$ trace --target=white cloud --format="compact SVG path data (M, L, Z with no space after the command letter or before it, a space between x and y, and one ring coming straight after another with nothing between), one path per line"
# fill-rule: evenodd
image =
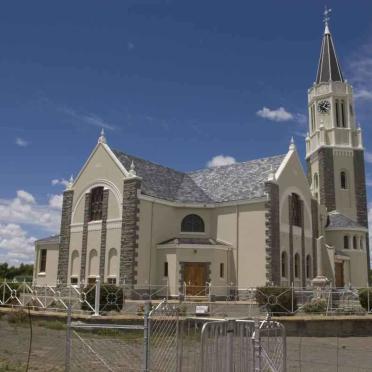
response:
M359 90L357 89L354 94L354 98L360 100L372 100L372 91L369 91L365 89L361 89Z
M9 223L33 225L41 228L50 232L54 232L58 231L60 223L60 212L57 208L56 210L58 198L53 197L53 204L47 203L49 204L38 204L33 195L23 190L18 190L16 198L10 199L0 199L0 223Z
M218 156L214 156L211 160L207 162L207 165L209 168L214 167L222 166L226 165L230 165L236 163L236 161L234 157L221 155L216 155Z
M100 128L102 128L110 130L114 130L117 128L116 127L107 121L95 114L91 113L86 114L84 113L80 113L70 108L66 107L60 107L59 110L80 122Z
M366 162L370 164L372 164L372 153L367 151L364 152L365 162Z
M19 137L17 137L15 141L15 144L21 147L27 147L29 144L29 142Z
M21 263L29 263L33 262L34 256L34 243L36 239L28 234L20 225L11 223L5 224L0 224L0 262L7 262L11 265L15 265L17 266Z
M65 188L69 183L69 181L63 178L61 179L52 179L51 183L53 186L60 185L64 186Z
M63 195L59 194L57 195L53 195L49 198L49 202L48 203L51 208L60 210L62 209Z
M134 49L135 46L133 42L128 42L127 44L127 48L129 51L133 49Z
M280 107L277 109L272 109L265 107L261 108L263 109L257 111L256 114L262 118L274 121L279 122L289 121L294 119L294 115L286 110L284 107Z

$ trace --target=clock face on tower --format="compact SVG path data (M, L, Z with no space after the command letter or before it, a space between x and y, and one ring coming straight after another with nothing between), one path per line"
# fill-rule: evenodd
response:
M331 105L329 101L327 100L323 100L319 102L317 108L318 106L318 111L323 114L328 113L330 109Z

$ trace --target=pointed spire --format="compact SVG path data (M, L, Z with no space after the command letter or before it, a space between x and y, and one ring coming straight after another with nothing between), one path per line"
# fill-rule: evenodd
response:
M296 150L296 147L293 136L292 136L290 141L289 150L289 151L293 151Z
M326 7L324 13L324 18L325 28L321 48L320 56L317 73L316 82L318 84L324 82L335 81L339 81L343 82L344 80L340 66L337 57L335 49L334 44L330 31L329 26L330 14L331 10Z
M134 177L135 175L136 177L136 173L135 166L133 160L132 161L130 167L130 169L129 174Z
M98 140L98 143L106 144L106 139L103 127L101 130L100 136Z

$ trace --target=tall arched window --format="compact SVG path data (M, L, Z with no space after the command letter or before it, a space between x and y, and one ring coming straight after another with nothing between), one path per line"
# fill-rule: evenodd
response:
M299 278L300 276L300 257L298 253L296 253L294 257L294 274L295 278Z
M78 276L79 274L79 252L76 250L74 250L71 255L71 259L70 274L72 276Z
M199 216L195 214L190 214L185 217L182 221L181 226L181 231L184 232L204 232L205 228L203 219Z
M285 278L287 277L287 272L288 272L287 268L288 264L287 254L286 252L282 252L281 257L281 276Z
M302 203L300 198L298 194L293 193L292 196L292 221L293 225L301 227L302 225Z
M94 249L90 251L89 256L89 265L88 272L89 277L95 277L99 275L98 255L97 251Z
M340 174L340 179L341 189L347 189L347 176L345 171L342 171Z
M317 190L319 186L318 174L316 172L314 175L314 188Z
M346 234L344 237L344 249L349 249L349 238Z
M357 249L357 238L354 234L353 239L353 249Z
M103 192L104 188L102 187L96 187L91 190L90 209L90 221L99 220L103 219L102 218L102 212Z
M312 263L311 257L312 256L308 255L306 257L306 278L309 279L312 277L312 267L311 263Z
M111 248L109 251L108 260L108 270L107 272L109 277L115 277L117 276L118 266L118 258L117 251L115 248Z

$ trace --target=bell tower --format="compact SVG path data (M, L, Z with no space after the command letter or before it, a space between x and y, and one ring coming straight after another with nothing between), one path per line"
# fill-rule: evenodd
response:
M316 80L308 92L309 131L306 138L306 156L309 182L314 196L320 204L325 206L329 212L336 210L364 227L368 227L363 144L361 128L357 126L356 121L352 87L344 78L336 52L332 36L329 27L329 10L325 9L325 27L322 42Z

